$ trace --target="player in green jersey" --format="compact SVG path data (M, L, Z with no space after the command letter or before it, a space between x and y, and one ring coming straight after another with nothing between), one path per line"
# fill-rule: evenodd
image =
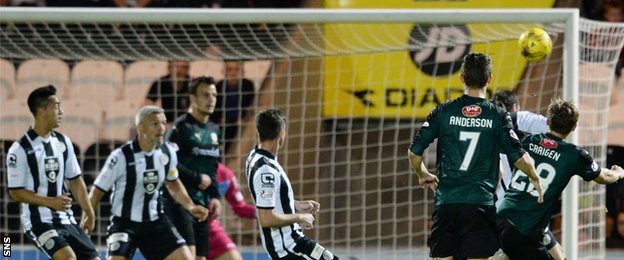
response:
M501 241L503 250L510 259L552 259L544 244L548 241L543 241L543 234L551 217L553 205L558 199L572 177L577 174L586 181L594 181L601 184L609 184L624 178L624 172L620 166L614 166L610 169L600 168L587 151L575 145L564 141L570 132L576 129L579 114L577 108L569 101L555 100L549 105L547 120L550 130L547 134L529 135L522 140L522 145L534 159L535 163L542 185L544 202L540 204L535 202L536 192L533 185L529 183L525 175L516 170L513 174L510 185L500 206L497 211L500 216L506 219L501 234Z
M193 80L190 85L191 112L181 116L174 121L173 126L167 134L165 139L177 150L179 175L189 195L195 203L206 206L209 210L211 219L217 218L221 210L220 198L216 178L216 173L220 155L219 148L219 141L220 131L218 125L209 121L209 117L214 111L217 93L213 77L200 77ZM187 243L197 259L205 259L209 252L209 224L195 220L178 204L173 201L165 189L163 198L164 212L168 216Z
M440 105L431 112L416 136L408 152L411 165L417 174L421 185L435 191L435 210L433 214L433 223L431 236L429 240L430 256L436 258L450 259L459 255L472 259L484 259L493 255L499 248L499 244L493 195L498 181L499 153L506 153L516 165L530 176L533 183L539 188L539 180L531 159L520 146L519 141L515 135L509 114L485 99L486 88L492 77L491 59L487 55L479 53L470 53L464 57L460 78L465 85L465 95ZM436 138L438 139L437 175L430 174L422 162L422 153Z

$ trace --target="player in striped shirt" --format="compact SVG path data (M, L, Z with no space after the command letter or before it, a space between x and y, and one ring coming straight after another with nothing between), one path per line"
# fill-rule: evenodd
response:
M267 109L259 113L256 117L256 126L259 142L250 153L246 161L246 175L249 187L257 209L257 216L261 229L261 236L264 248L272 259L302 259L329 260L338 258L315 241L305 236L302 229L312 229L314 220L314 214L318 213L320 206L318 202L310 200L304 201L296 201L288 176L277 160L278 151L282 148L286 137L286 119L280 110L274 109Z
M105 193L112 190L111 201L112 224L108 227L108 235L107 242L109 259L130 259L138 247L147 259L190 259L194 258L184 240L167 217L163 214L159 198L160 190L164 185L176 202L180 204L194 217L203 221L208 217L208 210L193 203L182 184L178 179L177 162L177 157L171 146L163 143L166 121L164 109L153 106L145 106L140 109L135 118L135 123L137 127L137 138L112 152L94 183L90 195L91 203L96 207Z
M87 190L74 151L72 143L68 137L53 130L61 125L63 112L54 86L50 85L38 88L31 92L27 102L35 120L34 126L23 136L10 147L7 157L7 168L9 193L13 199L21 203L21 219L25 233L34 243L41 250L49 257L53 259L99 259L99 255L95 247L87 235L93 228L95 224L95 214L87 195ZM78 226L71 209L72 199L67 192L64 185L65 181L83 210L82 226Z

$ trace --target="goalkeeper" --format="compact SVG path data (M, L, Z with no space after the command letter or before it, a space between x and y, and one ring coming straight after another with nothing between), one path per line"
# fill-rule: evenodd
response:
M542 183L544 201L541 205L535 202L535 198L539 195L525 175L516 171L512 177L509 188L497 211L499 216L503 217L503 226L501 234L501 242L504 253L511 259L552 259L543 243L543 237L551 217L552 206L559 197L573 175L578 175L586 181L594 181L601 184L610 184L624 178L624 170L618 166L613 166L611 170L599 167L586 150L564 141L570 132L576 129L579 114L577 108L569 101L555 100L549 105L547 118L550 132L545 134L527 135L522 141L522 145L534 159Z

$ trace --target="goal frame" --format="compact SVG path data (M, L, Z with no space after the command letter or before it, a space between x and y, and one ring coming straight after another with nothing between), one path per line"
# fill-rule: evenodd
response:
M578 102L579 38L579 10L571 8L551 9L359 9L355 10L337 9L142 9L126 8L122 9L112 8L62 8L2 7L0 11L0 22L68 22L117 23L121 22L136 23L178 23L182 24L199 23L252 23L256 22L277 23L340 23L349 22L353 23L366 22L393 23L417 22L424 23L519 23L560 22L564 24L563 82L563 99ZM577 178L573 178L564 192L562 208L563 216L563 239L562 244L569 259L578 259L578 200L579 184ZM578 144L578 136L572 131L567 140Z

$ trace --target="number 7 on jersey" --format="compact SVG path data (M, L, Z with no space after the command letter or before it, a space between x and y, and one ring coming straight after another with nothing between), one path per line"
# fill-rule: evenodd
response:
M464 171L468 170L468 168L472 159L474 155L479 138L481 133L480 132L460 131L459 136L459 140L462 141L469 141L468 149L467 150L459 170Z

